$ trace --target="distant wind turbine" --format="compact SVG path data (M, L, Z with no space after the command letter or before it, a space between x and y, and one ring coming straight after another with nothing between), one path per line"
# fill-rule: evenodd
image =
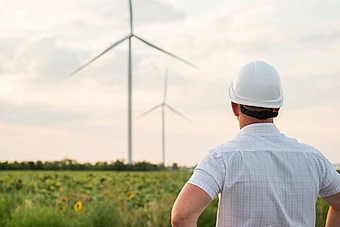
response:
M132 61L131 57L132 53L131 46L131 39L134 37L147 45L164 53L194 68L198 69L198 67L180 57L177 56L158 47L145 40L133 33L133 16L132 5L131 0L129 0L130 18L130 33L124 38L119 40L110 46L100 54L85 64L80 67L70 74L70 77L86 67L100 57L118 45L126 40L129 40L129 44L128 67L128 163L132 165Z
M149 110L138 116L137 119L138 119L150 113L158 108L162 108L162 163L164 167L165 161L165 107L169 108L171 111L185 119L191 123L190 119L185 116L166 103L167 91L167 83L168 71L166 68L166 71L164 81L164 90L163 101L161 104L157 105Z

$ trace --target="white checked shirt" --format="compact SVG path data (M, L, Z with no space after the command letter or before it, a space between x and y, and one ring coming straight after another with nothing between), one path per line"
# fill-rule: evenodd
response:
M257 123L243 127L234 139L210 151L195 169L194 173L188 182L201 188L213 199L219 194L219 205L216 226L222 227L281 227L285 226L296 227L315 227L315 205L318 196L324 197L340 193L340 176L332 165L319 151L312 147L301 143L280 133L273 123Z

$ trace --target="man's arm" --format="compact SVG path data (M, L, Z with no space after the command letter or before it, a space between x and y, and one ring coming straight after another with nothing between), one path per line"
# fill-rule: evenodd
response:
M198 219L201 213L202 213L212 200L212 198L205 191L198 187L194 185L187 183L183 188L176 200L172 209L171 218L171 223L173 227L195 227Z
M326 227L340 227L340 193L334 195L322 198L326 203L330 204L330 208L328 212L326 223Z

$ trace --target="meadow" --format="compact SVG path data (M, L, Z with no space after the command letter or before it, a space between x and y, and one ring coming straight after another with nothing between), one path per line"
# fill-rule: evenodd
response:
M170 212L177 195L184 184L189 178L192 173L185 171L132 172L64 171L0 171L0 227L45 227L49 226L86 227L118 226L131 227L170 227ZM198 222L198 226L214 226L218 201L216 198L203 213ZM325 221L328 205L319 200L316 206L317 227L325 226Z

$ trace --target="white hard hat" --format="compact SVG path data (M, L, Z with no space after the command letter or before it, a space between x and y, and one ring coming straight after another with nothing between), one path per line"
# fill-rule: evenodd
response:
M230 100L235 103L240 104L251 106L269 108L280 108L283 104L283 92L281 88L281 84L280 77L278 73L274 67L262 61L254 61L256 62L251 62L242 67L239 73L235 78L233 82L230 86L229 91Z

